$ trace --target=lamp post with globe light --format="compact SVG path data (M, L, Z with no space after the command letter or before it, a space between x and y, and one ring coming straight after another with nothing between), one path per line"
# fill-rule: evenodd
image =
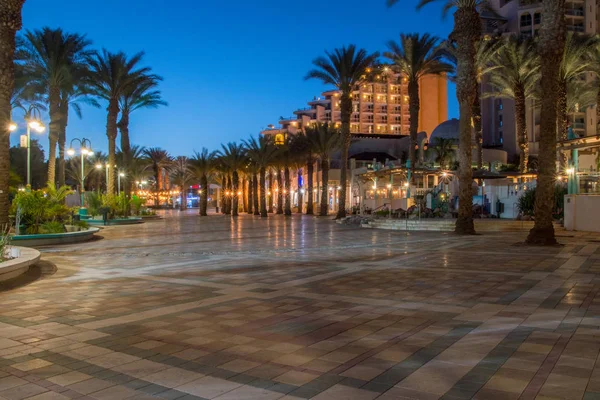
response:
M84 200L85 186L84 187L85 179L85 172L84 168L85 156L92 155L93 153L91 146L91 141L86 138L80 139L76 138L71 140L69 148L66 153L70 156L74 156L76 152L73 147L73 143L79 143L80 148L79 148L81 168L80 187L81 204L81 208L85 208L84 204Z
M39 109L35 106L31 106L25 110L25 114L24 118L26 123L26 137L27 159L27 186L30 187L31 185L31 131L32 129L37 132L40 133L44 132L45 128L41 121L41 113ZM14 121L9 123L9 131L14 132L18 129L18 125Z

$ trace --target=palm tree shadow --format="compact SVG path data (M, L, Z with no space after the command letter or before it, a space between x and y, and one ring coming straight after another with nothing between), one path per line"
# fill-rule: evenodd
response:
M39 280L55 274L57 270L56 265L47 261L42 260L29 268L27 272L17 277L0 283L0 293L3 292L20 288Z

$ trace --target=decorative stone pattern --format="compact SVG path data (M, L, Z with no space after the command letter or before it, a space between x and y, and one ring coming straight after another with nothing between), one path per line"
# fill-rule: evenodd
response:
M0 294L0 399L232 399L526 399L600 399L600 279L600 236L579 234L560 237L563 247L548 248L520 246L527 232L495 233L463 238L442 232L401 232L363 229L337 224L326 218L274 216L266 220L251 216L199 218L192 209L149 224L105 228L102 241L44 248L42 258L57 265L57 274Z

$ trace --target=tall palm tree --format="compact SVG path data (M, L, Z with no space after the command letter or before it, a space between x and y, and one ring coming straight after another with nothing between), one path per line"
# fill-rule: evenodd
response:
M434 161L438 163L441 169L448 169L451 161L454 159L456 142L454 139L436 138L430 145L428 149L433 155Z
M453 71L453 66L449 63L445 62L443 58L443 53L438 44L439 40L437 37L426 34L421 35L417 33L411 34L400 34L400 42L389 41L387 44L389 51L383 54L393 63L392 69L396 72L406 75L408 82L409 105L410 121L410 135L409 158L411 167L414 168L416 164L416 150L420 108L419 85L421 78L427 75L442 75Z
M231 142L226 145L222 145L222 150L218 152L222 156L230 171L229 181L228 186L230 187L231 197L231 214L235 217L239 215L239 172L243 169L247 162L246 151L243 145Z
M459 234L475 234L472 210L473 206L471 129L472 109L477 93L476 43L481 39L482 31L482 24L480 18L479 10L487 5L486 0L444 0L444 14L455 8L454 17L454 29L450 38L456 45L457 70L456 75L456 88L460 114L459 125L459 208L455 231ZM417 6L418 9L435 0L420 0ZM387 0L388 6L396 3L400 0Z
M320 158L321 170L321 182L320 211L319 216L328 216L328 188L330 161L331 156L335 151L339 150L342 145L342 137L338 128L332 123L325 123L323 124L317 124L309 129L306 129L306 135L312 144L314 153Z
M136 110L143 108L156 108L160 106L165 106L168 104L162 98L160 91L156 89L160 81L162 81L162 77L152 74L143 74L132 81L124 90L119 100L119 106L122 113L117 125L121 134L121 149L125 156L123 166L125 169L129 169L129 162L131 154L131 147L129 130L130 114Z
M209 185L208 180L215 167L215 152L210 152L205 147L199 152L195 152L192 161L195 174L199 179L201 190L200 194L199 215L202 216L207 216L207 212L209 189Z
M530 39L510 36L502 40L502 45L496 53L492 61L497 67L489 77L489 83L495 90L490 95L514 99L517 136L520 152L519 168L522 173L527 172L527 166L529 154L526 118L526 100L535 96L540 76L540 60L537 54L534 42Z
M89 87L91 94L108 103L106 134L108 138L108 154L110 166L115 164L117 129L117 120L120 109L119 102L130 86L139 79L150 74L150 68L138 67L144 55L143 51L129 58L124 52L112 53L104 49L88 58L90 69L86 83ZM109 176L107 192L112 195L115 191L115 184L116 170L114 167Z
M66 128L68 105L60 105L64 102L63 94L75 91L82 78L82 72L85 68L87 58L93 53L89 48L91 42L83 35L66 33L61 29L51 29L46 27L41 30L27 31L24 36L18 57L24 64L25 72L39 92L45 94L48 105L50 118L49 133L49 146L48 181L54 184L56 180L56 145L60 140L61 146L59 182L64 183L64 149L67 137L61 140L62 133Z
M526 241L530 244L553 245L557 243L554 230L552 216L554 200L556 146L557 130L557 94L560 88L560 74L566 39L565 6L565 0L545 0L538 43L538 49L541 59L541 103L540 146L538 160L538 172L534 210L535 218L534 226L530 231Z
M9 127L11 120L11 97L13 93L14 81L14 57L16 46L16 32L21 29L22 25L21 11L25 0L0 0L0 17L3 22L0 26L0 226L8 224L9 202L10 154L9 155L10 141L10 134Z
M187 189L193 177L190 161L187 156L177 156L173 161L170 168L171 178L172 182L180 188L180 211L187 209Z
M154 147L145 149L143 153L146 159L154 177L156 186L155 189L155 205L159 207L159 193L165 186L166 182L165 182L168 171L172 163L173 159L166 150ZM110 174L109 176L109 183L110 181ZM109 159L110 161L110 154Z
M260 215L264 218L268 216L267 209L266 184L266 172L274 160L277 154L277 149L273 142L272 138L268 136L261 136L258 138L252 137L245 141L244 142L248 157L251 163L255 163L259 167L260 187Z
M316 159L316 155L314 151L313 144L305 132L299 132L291 137L290 146L290 151L293 156L293 163L299 173L305 169L307 181L306 188L306 192L308 200L307 209L307 214L310 215L314 214L312 201L314 188L313 187L313 180L314 164ZM301 188L298 195L298 212L302 213L303 201L303 188ZM309 127L305 130L310 130L315 128Z
M378 53L369 54L365 49L357 49L355 45L351 45L335 49L331 52L326 52L326 57L319 57L312 61L316 68L308 72L305 79L317 79L326 84L332 85L341 91L340 109L341 113L341 131L343 139L340 181L341 188L339 198L339 206L337 218L342 218L346 216L346 203L348 156L351 141L350 122L352 111L352 98L354 87L363 80L369 67L373 65L378 57Z
M568 114L568 102L567 98L571 86L579 84L587 72L593 72L596 66L594 56L594 52L600 41L597 37L568 32L566 38L559 76L558 107L557 113L558 113L557 131L559 140L567 140Z
M492 63L492 59L495 55L503 41L484 38L477 43L475 61L476 65L478 90L476 90L472 108L472 116L474 136L476 144L476 161L478 170L483 168L483 139L482 122L481 99L483 95L483 88L482 84L483 78L487 76L498 67ZM454 72L456 71L457 59L457 47L455 43L446 40L440 46L441 50L444 54L445 59L454 66ZM447 77L451 82L456 82L456 77L454 73Z

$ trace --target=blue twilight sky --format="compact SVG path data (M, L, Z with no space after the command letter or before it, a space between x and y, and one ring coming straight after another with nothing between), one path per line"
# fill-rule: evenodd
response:
M164 78L161 89L170 106L149 110L140 110L132 114L131 127L132 143L141 145L163 147L175 155L190 155L203 147L216 150L222 142L235 141L256 134L269 124L276 124L280 116L288 116L326 88L320 82L303 80L312 60L326 51L352 42L371 51L383 51L388 40L397 38L400 32L428 32L445 37L451 30L452 16L442 20L439 4L428 5L418 13L415 9L416 0L407 0L393 8L387 8L384 0L323 0L319 1L279 0L177 0L26 0L23 13L24 29L38 29L44 26L60 27L69 32L86 33L96 48L104 47L112 51L122 50L131 54L142 50L146 52L145 63ZM85 107L82 121L72 114L67 133L69 140L74 137L91 137L94 149L107 149L105 132L106 116L104 103L102 109ZM449 117L458 115L454 90L449 90ZM47 133L39 139L47 149ZM11 145L18 144L18 135L12 135Z

